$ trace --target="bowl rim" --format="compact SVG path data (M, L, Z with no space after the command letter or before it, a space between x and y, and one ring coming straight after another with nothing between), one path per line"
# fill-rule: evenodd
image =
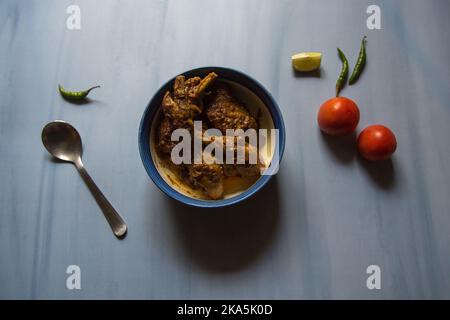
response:
M144 167L147 173L155 185L164 193L170 197L185 204L196 207L207 208L218 208L232 205L247 199L264 187L274 175L263 175L250 187L238 195L227 199L215 200L208 200L191 198L179 192L167 183L160 174L156 168L151 155L149 136L152 121L159 108L154 108L155 103L154 100L168 87L172 84L178 75L184 75L188 77L196 75L205 75L210 72L216 72L221 77L225 74L225 80L235 81L254 93L263 102L270 114L275 127L279 133L278 137L279 147L279 163L281 163L285 147L285 142L286 138L285 127L281 111L278 105L273 97L262 84L250 76L240 71L228 67L209 66L205 67L195 68L178 74L167 81L156 91L148 103L141 118L138 134L139 153ZM241 79L239 81L227 78L227 74L230 77L236 77Z

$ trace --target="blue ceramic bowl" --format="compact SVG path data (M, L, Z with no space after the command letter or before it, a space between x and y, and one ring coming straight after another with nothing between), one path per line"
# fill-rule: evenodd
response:
M241 193L233 197L219 200L204 200L188 196L177 190L172 186L163 178L158 170L152 155L151 141L150 137L152 130L157 124L156 118L160 116L160 108L162 99L166 91L172 91L175 78L172 78L159 89L150 101L142 117L139 129L139 135L138 139L140 155L144 166L148 174L155 184L167 195L181 202L192 206L209 208L222 207L238 203L252 196L265 186L272 176L270 175L263 175L247 189ZM280 109L275 101L268 91L258 82L249 76L241 72L232 69L221 67L205 67L196 69L182 73L187 78L198 76L203 77L212 72L218 73L219 79L246 89L259 99L260 103L260 108L265 108L265 113L270 117L274 128L278 130L278 134L277 141L279 153L279 163L281 160L285 146L285 129L283 120Z

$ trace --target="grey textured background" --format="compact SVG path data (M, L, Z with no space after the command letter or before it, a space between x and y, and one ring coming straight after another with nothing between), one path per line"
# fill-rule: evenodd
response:
M449 26L450 1L323 1L205 1L23 1L2 0L0 10L0 298L450 298L450 183ZM228 66L245 72L259 80L273 94L282 109L287 130L287 147L279 174L258 196L236 207L219 210L200 210L182 206L163 195L147 177L138 154L137 135L139 120L150 97L164 81L188 69L209 65ZM355 156L353 142L324 138L316 126L316 112L321 103L332 96L340 66L335 47L342 47L353 66L363 33L368 35L368 64L359 84L345 88L342 94L357 101L362 114L359 130L371 123L384 123L396 132L399 147L391 163L369 165ZM67 120L79 129L84 143L84 162L94 179L129 224L129 234L123 242L115 239L93 198L72 165L52 162L40 142L40 132L45 123L54 119ZM324 53L321 77L294 75L289 56L298 51L320 51ZM92 103L77 106L63 101L56 90L58 82L72 89L98 84L103 87L92 93ZM72 32L65 27L67 5L79 4L82 11L82 30ZM366 30L366 7L376 3L382 8L382 31ZM81 266L82 290L66 290L66 269L71 263ZM366 289L366 268L375 263L382 269L382 290Z

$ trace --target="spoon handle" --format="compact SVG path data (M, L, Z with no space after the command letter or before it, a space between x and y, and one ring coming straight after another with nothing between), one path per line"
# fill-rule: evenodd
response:
M127 226L126 224L119 214L113 207L97 186L88 173L84 167L81 159L78 159L74 164L99 205L103 212L105 217L110 225L116 237L121 238L126 234L127 230Z

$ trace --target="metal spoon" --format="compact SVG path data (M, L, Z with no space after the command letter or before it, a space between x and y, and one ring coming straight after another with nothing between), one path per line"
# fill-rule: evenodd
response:
M127 225L116 210L113 207L94 182L87 172L81 160L82 148L82 144L80 135L74 127L63 121L57 120L47 124L43 129L41 137L44 145L48 152L58 159L73 163L77 169L102 210L115 235L119 238L123 237L127 231Z

